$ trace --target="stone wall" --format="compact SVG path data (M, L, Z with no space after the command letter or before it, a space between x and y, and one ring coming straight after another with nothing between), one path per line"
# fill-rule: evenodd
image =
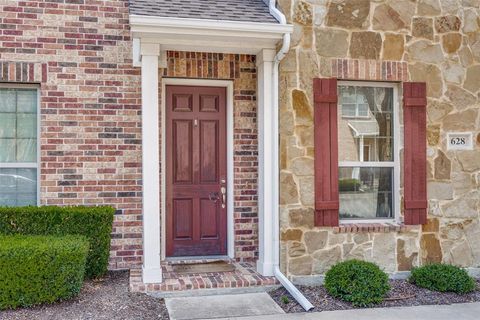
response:
M440 261L466 267L480 267L480 20L480 1L470 0L278 0L280 7L294 27L291 50L281 65L280 85L281 215L281 267L289 276L321 274L338 261L355 258L373 261L389 272L404 271L428 262ZM332 77L349 80L394 81L427 81L428 101L428 197L429 201L428 224L423 226L381 225L344 225L334 228L314 228L313 109L312 79L316 77ZM474 133L474 151L446 151L446 133L452 131L470 131Z

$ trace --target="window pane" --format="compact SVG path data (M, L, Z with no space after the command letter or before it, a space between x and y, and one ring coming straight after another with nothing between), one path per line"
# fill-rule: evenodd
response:
M16 140L14 139L0 139L0 162L14 162L16 158L16 146L15 144Z
M36 113L37 111L37 95L36 90L28 89L17 89L17 112L22 113Z
M0 162L37 162L37 157L37 90L33 89L12 89L0 88Z
M19 162L36 162L36 156L37 152L36 151L36 139L17 139L16 157L16 161Z
M385 168L377 167L373 168L355 167L339 167L339 174L340 212L340 219L376 219L393 218L393 168Z
M0 139L3 138L15 138L16 132L16 120L15 113L0 113Z
M338 124L339 142L339 161L359 161L363 162L374 161L394 161L393 154L393 88L385 88L361 86L339 86L339 99L340 103L339 108ZM345 102L353 100L355 104ZM368 156L366 156L365 149L368 149ZM350 97L354 95L354 100Z
M35 114L17 114L17 138L36 138L37 134L37 115Z
M16 111L16 93L14 89L4 88L0 88L0 113L8 112L12 113Z
M25 169L0 169L0 206L10 206L33 205L37 205L37 192L36 169Z

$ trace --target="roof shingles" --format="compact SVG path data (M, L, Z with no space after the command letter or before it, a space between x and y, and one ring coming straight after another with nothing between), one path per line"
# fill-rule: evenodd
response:
M240 21L264 23L279 23L270 13L268 6L261 0L129 0L129 4L130 14L138 15L164 17L201 19L235 21Z

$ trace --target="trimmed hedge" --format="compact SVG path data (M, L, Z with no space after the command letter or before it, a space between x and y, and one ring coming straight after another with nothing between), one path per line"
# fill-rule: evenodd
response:
M0 310L5 309L29 306L42 303L51 303L58 300L71 298L80 292L84 277L86 260L89 245L85 237L79 236L67 236L63 237L47 236L31 236L15 235L13 236L0 236Z
M458 267L450 265L437 263L415 268L412 271L409 281L420 287L426 288L433 291L446 292L454 292L458 294L463 294L471 292L475 290L476 286L475 280L468 275L467 271Z
M390 287L388 280L388 275L384 272L374 263L356 260L348 260L350 261L341 262L335 265L326 273L324 285L328 293L332 296L351 303L353 306L362 307L370 306L382 302Z
M106 273L108 265L113 218L115 208L105 206L93 207L66 207L46 206L36 207L30 206L28 207L0 207L0 234L10 235L14 234L33 235L53 235L57 236L74 235L80 235L85 237L89 241L90 249L87 257L86 272L86 277L90 278L99 277Z

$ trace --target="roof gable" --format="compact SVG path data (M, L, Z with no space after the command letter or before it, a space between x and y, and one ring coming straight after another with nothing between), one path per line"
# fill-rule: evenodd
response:
M270 13L268 6L261 0L129 0L129 4L130 14L135 15L178 18L201 19L215 20L238 21L265 23L279 23Z

